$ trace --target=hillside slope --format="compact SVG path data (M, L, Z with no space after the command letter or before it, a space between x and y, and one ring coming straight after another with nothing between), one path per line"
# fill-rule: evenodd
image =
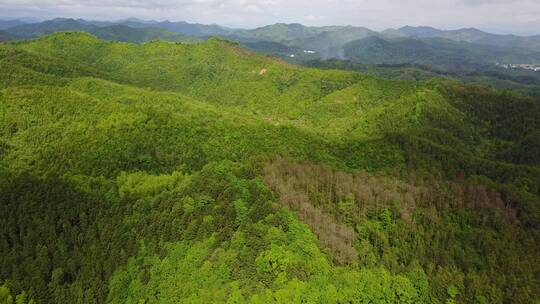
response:
M540 104L535 100L442 80L423 82L384 80L353 72L304 68L252 53L231 42L213 38L198 44L181 44L159 41L137 44L104 41L83 33L58 33L31 41L0 44L0 165L0 225L7 228L0 235L2 293L26 294L40 303L414 303L527 303L539 299L540 205Z

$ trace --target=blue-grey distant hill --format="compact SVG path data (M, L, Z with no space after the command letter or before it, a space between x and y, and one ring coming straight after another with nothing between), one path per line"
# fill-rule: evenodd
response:
M152 40L162 40L191 43L201 41L196 37L186 35L150 25L135 27L129 26L123 23L86 21L81 19L58 18L38 23L23 24L9 28L4 30L6 38L2 39L3 35L0 35L0 40L17 40L32 39L57 32L66 31L76 31L87 32L103 39L114 41L125 42L140 43Z

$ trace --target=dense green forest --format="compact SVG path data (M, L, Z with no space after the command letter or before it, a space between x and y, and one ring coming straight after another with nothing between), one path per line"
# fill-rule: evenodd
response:
M215 38L196 44L156 41L140 44L104 41L84 33L57 33L34 40L0 44L0 303L540 303L540 102L534 98L438 78L423 81L383 79L353 71L307 68L253 53L234 43Z

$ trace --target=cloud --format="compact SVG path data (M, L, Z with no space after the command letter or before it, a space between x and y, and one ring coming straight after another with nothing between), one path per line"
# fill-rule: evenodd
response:
M486 6L501 4L514 4L519 2L523 2L524 1L516 0L463 0L463 3L468 6L479 6L488 5Z
M0 18L25 17L51 18L56 17L71 17L103 20L120 19L130 17L147 19L184 21L206 23L215 23L237 27L255 27L277 22L299 22L311 25L350 25L365 26L378 30L406 25L428 25L445 28L477 27L487 29L496 29L509 32L532 33L540 30L540 1L536 0L0 0Z
M327 19L328 18L327 16L317 15L303 15L305 16L301 16L300 19L303 20L311 22L316 21L323 21Z

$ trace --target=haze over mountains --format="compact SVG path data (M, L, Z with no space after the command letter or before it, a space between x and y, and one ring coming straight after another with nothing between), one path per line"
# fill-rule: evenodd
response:
M366 53L361 50L355 50L354 45L360 45L375 48L381 43L388 43L391 48L408 48L413 52L425 52L427 48L433 48L433 51L450 52L453 60L459 60L457 52L462 51L464 60L469 56L477 56L473 59L479 63L493 63L497 61L505 63L540 63L540 36L525 37L513 35L500 35L487 33L473 28L446 31L428 27L405 27L378 32L361 27L341 26L310 27L299 24L275 24L253 29L233 29L214 25L192 24L184 22L156 21L148 21L132 18L113 22L93 21L60 18L39 23L26 24L22 21L16 20L0 21L0 29L7 33L3 39L29 39L59 31L87 31L101 38L102 34L112 27L118 31L126 32L126 36L143 36L131 42L138 42L155 39L163 39L182 40L182 36L174 36L173 33L203 38L218 36L243 43L256 49L266 50L268 43L272 43L273 50L281 50L282 55L304 56L304 51L314 51L313 57L326 59L330 58L349 59ZM406 51L402 56L388 55L388 58L382 58L377 61L393 60L401 63L415 61ZM485 46L496 47L496 54L485 58ZM154 28L154 34L144 34L142 29ZM479 49L476 55L471 49ZM115 40L114 36L103 38ZM365 39L374 37L381 39Z

